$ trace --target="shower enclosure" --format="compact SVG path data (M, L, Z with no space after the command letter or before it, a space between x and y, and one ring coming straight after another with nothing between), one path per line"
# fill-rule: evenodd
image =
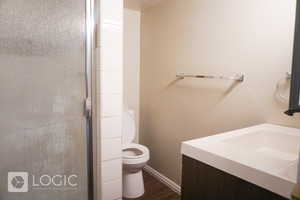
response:
M92 197L92 175L91 118L88 108L90 103L85 103L86 99L90 99L91 93L91 75L93 43L93 0L51 0L47 1L35 0L0 0L0 59L1 63L0 86L0 199L11 200L21 199L26 200L84 200Z

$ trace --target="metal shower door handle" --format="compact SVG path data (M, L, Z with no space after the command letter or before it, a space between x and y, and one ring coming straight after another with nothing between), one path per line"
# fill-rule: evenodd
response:
M89 97L85 99L84 106L84 113L87 118L91 118L92 110L92 102L90 97Z

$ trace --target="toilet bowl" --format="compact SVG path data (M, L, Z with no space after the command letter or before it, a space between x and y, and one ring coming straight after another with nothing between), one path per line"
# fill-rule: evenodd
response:
M135 137L136 131L135 124L134 115L133 111L126 111L123 115L123 125L122 144L122 148L123 170L123 197L128 198L137 198L143 195L145 190L144 189L144 184L142 172L143 168L149 160L150 156L148 148L142 145L133 143Z

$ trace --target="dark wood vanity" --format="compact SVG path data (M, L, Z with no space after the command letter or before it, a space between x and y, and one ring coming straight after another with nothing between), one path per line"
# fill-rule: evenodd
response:
M272 192L227 173L203 163L199 161L193 159L183 155L182 183L182 200L287 200L287 199Z

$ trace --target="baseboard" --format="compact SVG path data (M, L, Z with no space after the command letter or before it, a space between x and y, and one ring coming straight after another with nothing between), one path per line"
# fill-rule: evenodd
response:
M144 170L150 174L165 185L175 192L180 195L181 193L181 187L173 181L159 172L154 169L148 165L147 164L144 168Z

